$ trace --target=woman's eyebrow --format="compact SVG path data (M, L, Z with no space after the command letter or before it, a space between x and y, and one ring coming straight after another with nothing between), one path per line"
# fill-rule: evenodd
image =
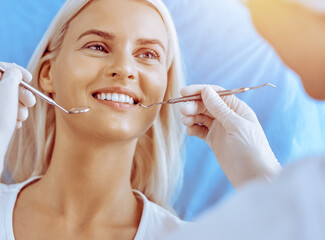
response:
M164 51L165 53L166 51L166 50L164 46L160 40L156 39L139 39L135 42L139 45L145 45L152 44L152 45L156 44L160 46Z
M96 35L101 37L107 40L113 40L115 37L115 35L111 33L106 32L94 29L90 29L92 30L89 30L80 35L78 39L77 40L77 41L81 39L83 37L89 35Z

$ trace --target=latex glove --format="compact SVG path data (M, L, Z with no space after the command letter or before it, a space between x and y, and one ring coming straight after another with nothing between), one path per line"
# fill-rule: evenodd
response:
M198 137L204 140L212 149L222 169L234 187L237 188L248 181L260 178L270 180L281 168L271 149L264 133L254 112L243 102L233 95L220 98L216 91L224 89L218 86L198 85L192 85L182 89L180 93L184 96L202 93L202 101L195 101L184 103L180 110L184 115L182 120L187 129L188 135Z
M34 95L29 91L22 87L19 87L19 83L24 79L24 81L29 82L32 80L32 75L25 69L15 64L0 62L0 65L6 69L6 72L2 75L0 72L0 174L2 170L4 156L6 152L15 128L19 128L22 126L22 122L27 119L28 115L28 111L27 107L32 107L36 102Z

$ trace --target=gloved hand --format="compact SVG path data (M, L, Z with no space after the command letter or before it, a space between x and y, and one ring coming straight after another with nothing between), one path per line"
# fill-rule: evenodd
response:
M2 170L4 156L6 152L15 128L19 128L22 126L22 122L27 119L28 115L28 111L27 107L32 107L36 102L34 95L29 91L22 87L19 87L19 83L24 79L24 81L29 82L32 80L32 75L25 69L15 64L0 62L0 66L5 68L6 72L2 75L0 71L0 141L0 174Z
M181 109L183 115L183 122L187 129L188 135L198 137L206 141L213 151L222 169L234 187L237 188L246 182L258 178L262 178L268 180L282 168L274 155L269 145L265 135L254 112L243 102L239 99L232 95L230 96L220 97L215 91L225 90L221 87L210 85L192 85L182 89L180 93L184 96L202 93L202 101L195 101L184 103Z

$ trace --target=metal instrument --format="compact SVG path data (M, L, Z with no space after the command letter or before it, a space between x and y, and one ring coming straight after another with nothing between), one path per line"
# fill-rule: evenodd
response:
M90 109L90 108L85 106L77 107L70 109L69 111L64 108L58 104L52 99L36 89L25 82L21 80L20 85L32 92L51 105L52 105L58 108L68 114L76 114L88 112ZM2 67L0 65L0 72L4 73L6 70Z
M138 105L144 108L149 108L157 105L164 104L173 104L183 102L194 101L198 100L202 100L201 94L197 94L193 95L170 99L166 101L155 103L152 104L147 106L140 103L138 103ZM276 86L270 83L267 83L260 86L252 87L244 87L236 89L228 90L217 91L218 95L220 96L224 96L241 93L245 92L249 90L261 88L268 85L273 87L275 88Z

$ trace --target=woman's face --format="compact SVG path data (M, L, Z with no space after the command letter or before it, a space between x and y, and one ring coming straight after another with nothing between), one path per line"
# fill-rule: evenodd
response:
M133 139L143 134L151 125L158 114L159 108L144 109L132 103L133 101L142 103L146 105L163 100L167 85L167 68L166 64L168 44L168 37L165 26L161 17L155 9L141 1L131 0L96 0L83 9L71 22L64 39L62 47L57 57L52 61L50 65L47 83L43 84L43 88L52 93L55 100L67 108L82 106L88 106L92 109L87 113L76 115L67 115L57 111L57 124L62 124L68 128L109 139Z

